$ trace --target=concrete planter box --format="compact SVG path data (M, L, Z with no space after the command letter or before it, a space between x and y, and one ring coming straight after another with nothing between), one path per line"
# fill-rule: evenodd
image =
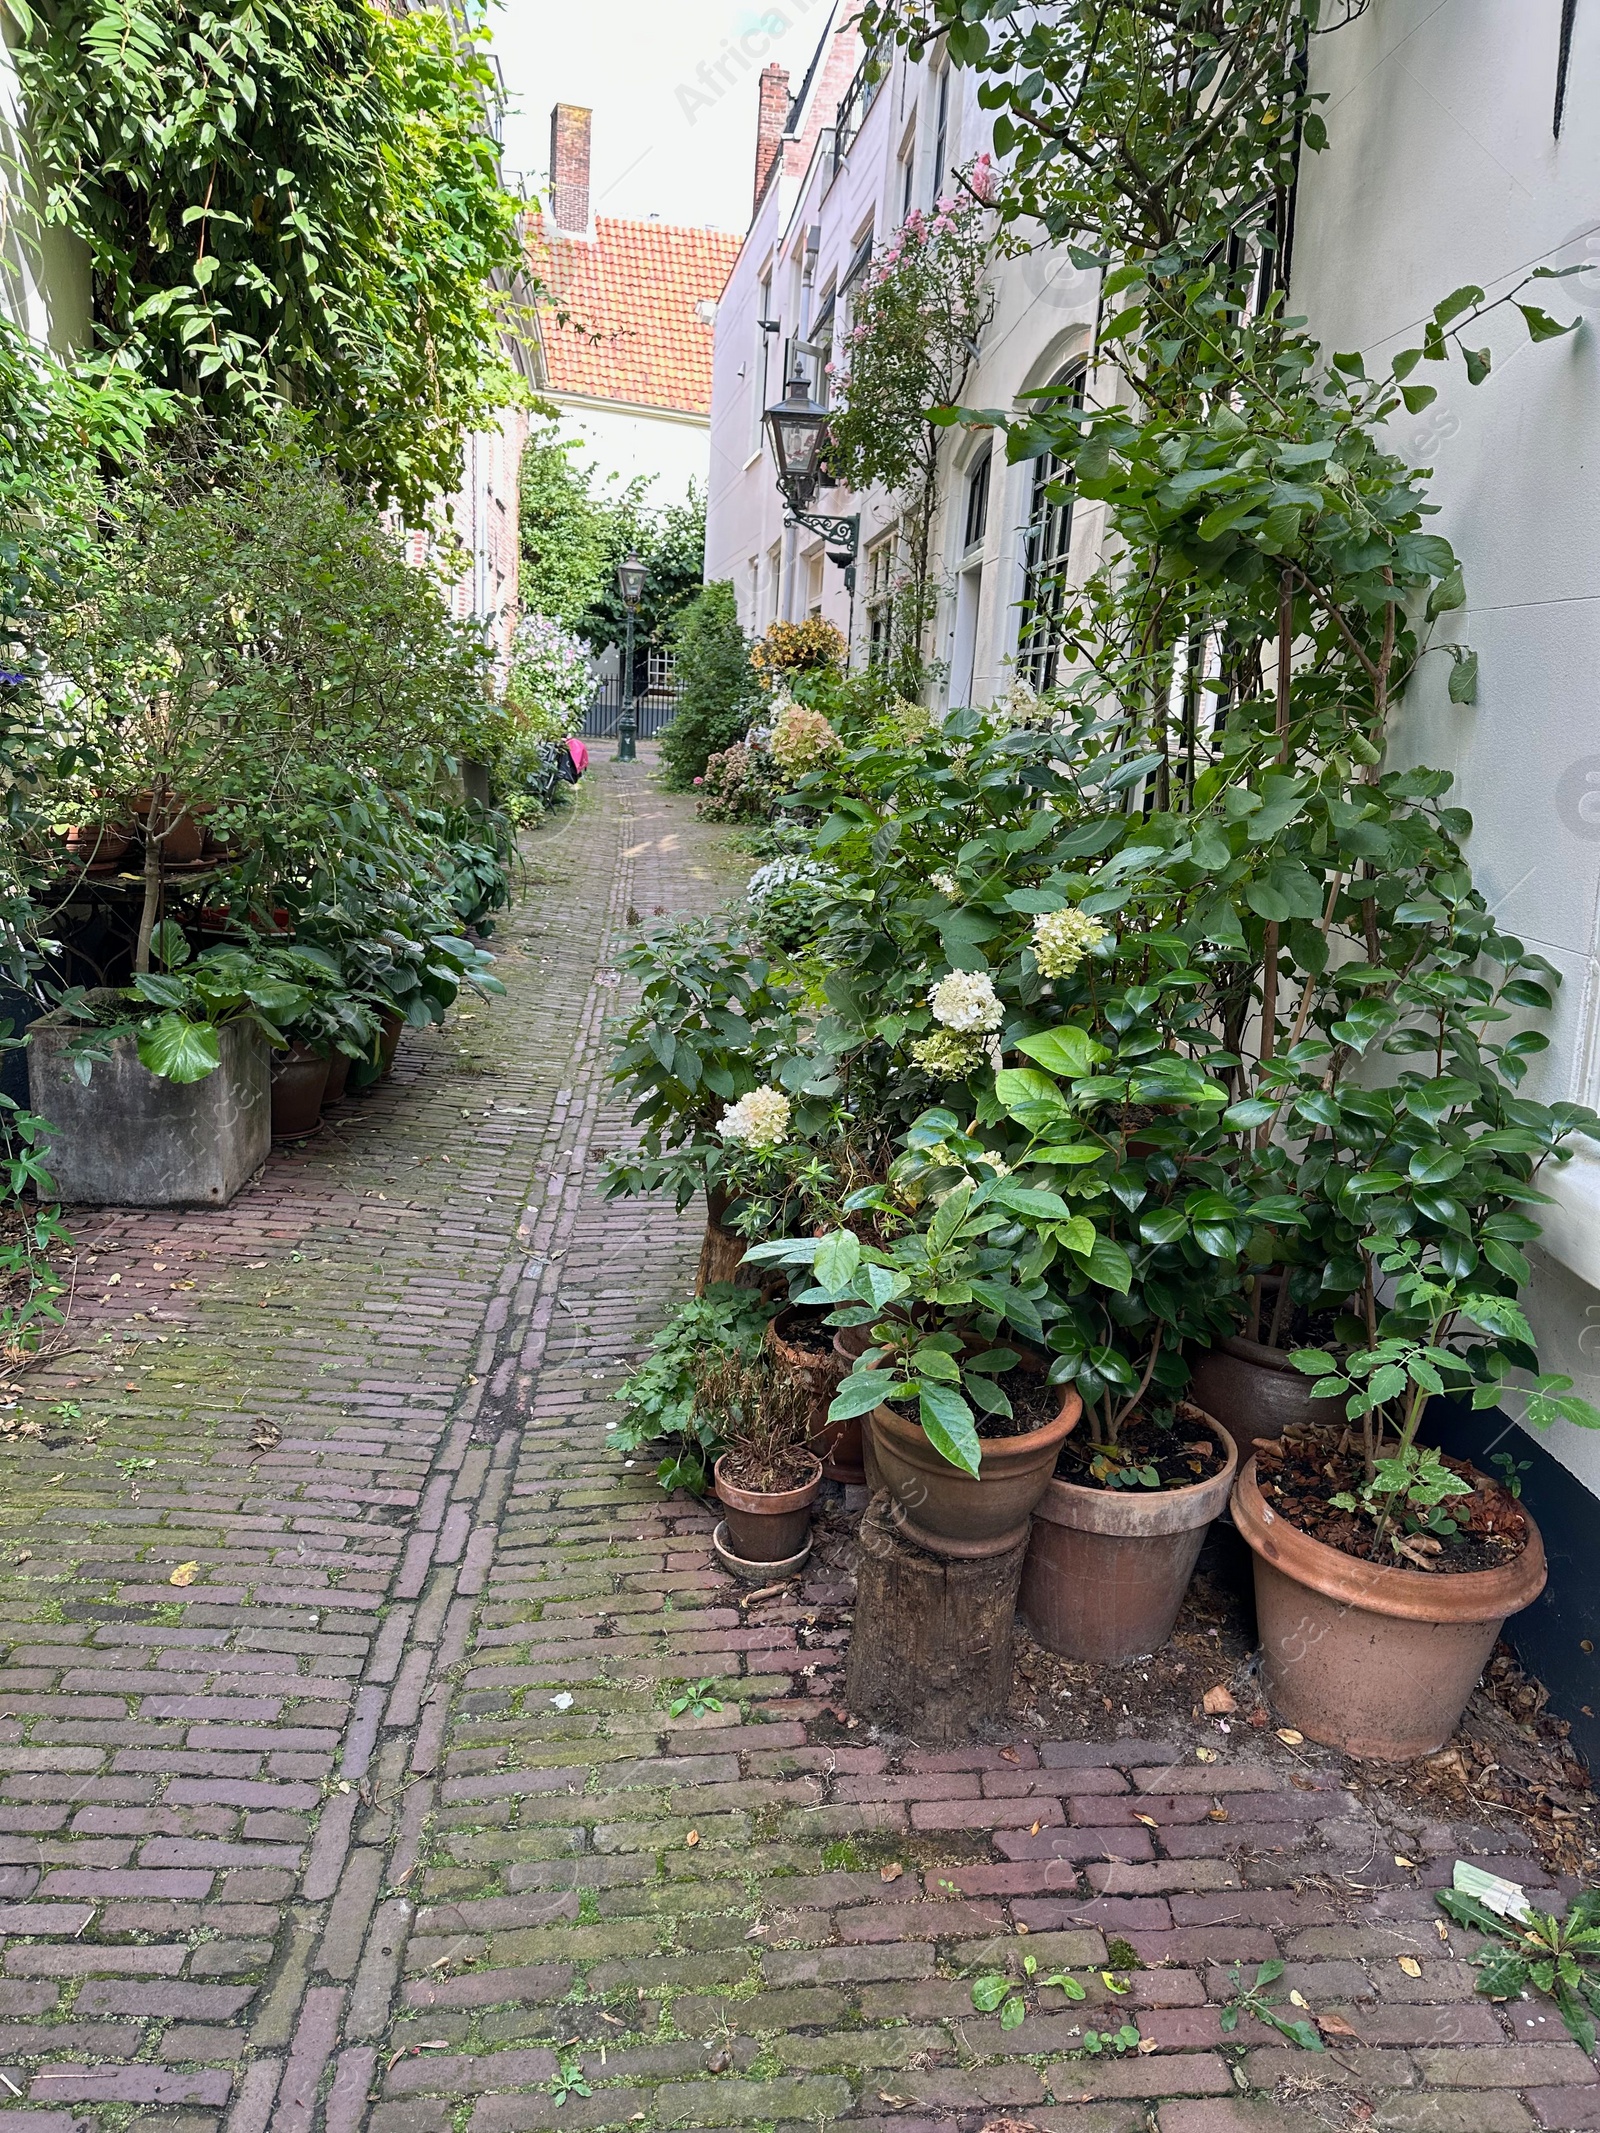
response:
M132 1037L115 1039L110 1060L95 1063L87 1086L77 1078L65 1049L84 1024L53 1012L33 1024L28 1045L30 1108L54 1129L46 1145L46 1161L64 1203L84 1205L174 1206L227 1205L266 1158L272 1141L269 1048L259 1028L241 1023L220 1030L221 1065L199 1083L179 1084L160 1079L140 1064Z

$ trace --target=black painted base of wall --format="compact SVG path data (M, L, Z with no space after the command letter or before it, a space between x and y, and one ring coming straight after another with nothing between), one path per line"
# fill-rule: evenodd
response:
M1544 1593L1532 1606L1506 1623L1504 1634L1526 1671L1546 1684L1553 1712L1570 1722L1572 1744L1592 1770L1600 1767L1600 1501L1535 1439L1494 1409L1477 1413L1451 1402L1430 1405L1426 1434L1450 1455L1470 1458L1487 1472L1498 1472L1489 1463L1491 1453L1509 1452L1530 1468L1522 1477L1522 1499L1541 1530L1550 1573Z

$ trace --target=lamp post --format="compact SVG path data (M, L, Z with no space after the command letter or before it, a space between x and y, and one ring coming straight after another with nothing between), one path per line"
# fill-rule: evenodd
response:
M826 441L827 410L812 399L803 367L797 353L794 374L788 379L783 399L767 409L763 418L777 467L777 485L783 497L790 521L820 534L829 546L829 559L844 570L847 590L854 596L856 559L859 545L859 517L811 513L810 508L821 480L823 447Z
M631 762L636 759L636 716L634 650L635 615L645 587L646 566L636 553L630 551L618 565L617 576L620 593L627 611L622 701L616 761Z

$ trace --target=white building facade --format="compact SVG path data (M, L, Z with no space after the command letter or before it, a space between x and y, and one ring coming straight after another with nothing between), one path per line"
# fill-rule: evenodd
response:
M1445 661L1428 662L1393 718L1392 757L1450 768L1476 825L1467 848L1476 879L1504 926L1559 969L1563 981L1528 1093L1600 1107L1600 125L1600 7L1572 0L1353 0L1309 51L1331 146L1303 158L1296 201L1290 301L1327 348L1362 349L1370 367L1415 340L1432 305L1465 283L1502 295L1539 265L1586 270L1525 294L1581 331L1536 345L1513 310L1491 320L1492 375L1473 389L1459 364L1428 374L1441 394L1425 414L1396 424L1395 447L1433 473L1428 492L1465 567L1469 606L1453 622L1481 659L1476 705L1448 703ZM850 280L913 204L924 208L991 140L972 75L895 55L868 102L846 9L840 7L788 117L717 318L707 577L732 580L746 629L820 612L851 632L860 662L895 529L892 499L824 491L814 509L862 516L856 607L816 537L785 524L761 410L778 398L796 347L824 399L823 353L848 323ZM1097 560L1100 514L1036 509L1038 466L1007 467L982 434L951 430L934 542L940 597L934 640L942 705L985 704L1016 674L1043 683L1036 623L1053 575L1078 580ZM1512 1436L1553 1566L1548 1593L1514 1628L1524 1659L1544 1676L1587 1753L1600 1755L1600 1596L1589 1568L1600 1523L1600 1437L1561 1424L1550 1436ZM1098 281L1048 248L996 268L994 311L961 398L968 405L1020 409L1026 390L1070 374L1092 346ZM1544 1178L1552 1197L1528 1303L1545 1368L1570 1374L1580 1395L1600 1406L1600 1145ZM1450 1423L1461 1448L1481 1453L1507 1429L1497 1416Z
M820 614L850 633L857 656L883 626L882 610L902 555L901 510L890 494L822 491L813 509L862 517L854 599L820 535L787 525L761 420L799 359L816 397L827 400L827 363L838 359L855 289L873 254L913 208L928 209L990 143L990 121L977 105L977 77L947 65L938 49L919 62L896 52L875 84L868 84L850 7L839 5L781 127L760 141L753 221L718 308L713 376L706 576L732 581L746 630ZM1046 633L1033 624L1065 562L1071 575L1087 569L1099 538L1098 510L1043 507L1044 464L1008 466L989 434L952 430L945 456L932 548L939 599L930 644L942 707L986 703L1019 672L1038 686L1049 678ZM1081 369L1091 349L1099 276L1077 270L1062 250L997 262L992 275L993 309L961 396L965 404L1022 408L1024 393Z

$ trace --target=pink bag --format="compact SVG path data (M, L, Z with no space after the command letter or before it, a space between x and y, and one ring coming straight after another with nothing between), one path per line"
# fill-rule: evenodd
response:
M581 739L569 738L566 744L573 766L575 774L580 777L587 771L589 760L589 755L586 745Z

